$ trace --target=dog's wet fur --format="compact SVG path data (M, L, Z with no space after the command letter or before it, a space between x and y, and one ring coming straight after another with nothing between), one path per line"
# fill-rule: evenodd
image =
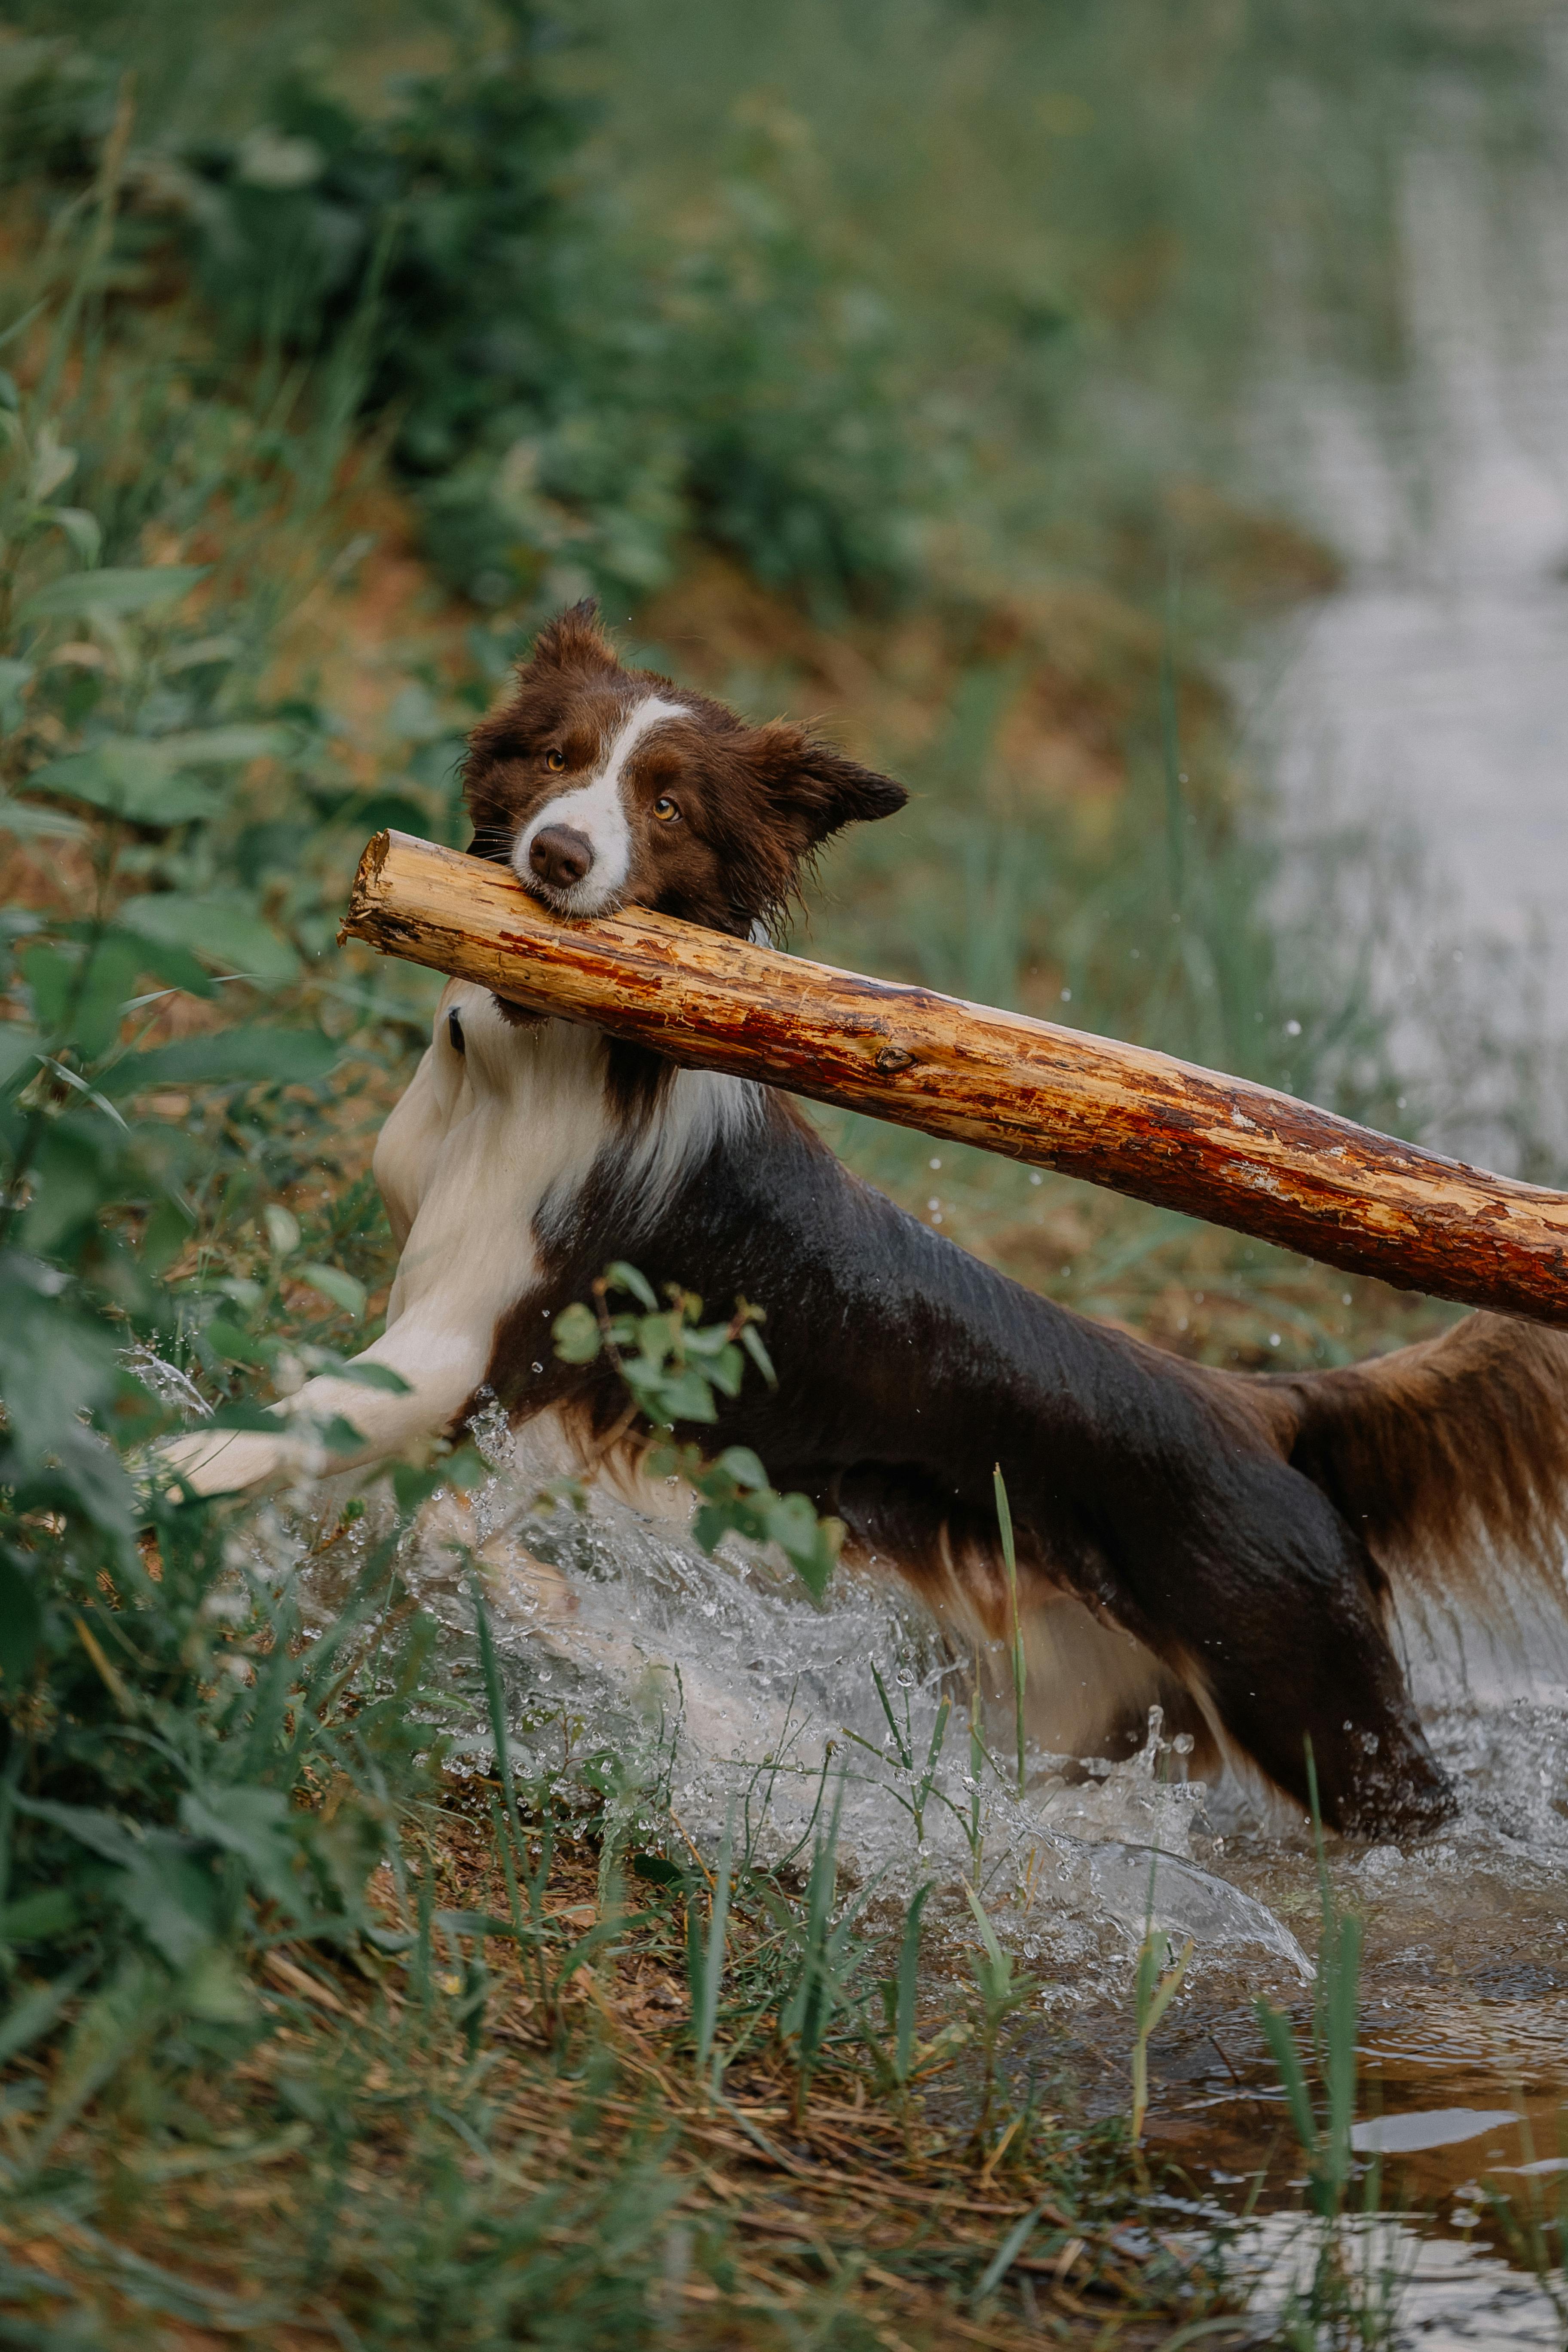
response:
M1306 1802L1309 1740L1327 1822L1379 1837L1430 1832L1451 1814L1455 1799L1426 1743L1391 1637L1393 1579L1466 1592L1484 1608L1488 1577L1503 1568L1559 1591L1568 1488L1568 1334L1476 1316L1440 1339L1346 1370L1256 1379L1193 1366L1047 1301L975 1260L845 1170L786 1097L741 1080L680 1070L650 1051L504 1005L475 985L449 985L426 1056L378 1145L376 1170L404 1251L384 1338L367 1352L411 1382L409 1398L312 1382L294 1406L346 1412L374 1458L498 1397L520 1432L590 1460L625 1421L626 1395L609 1364L565 1365L551 1349L551 1322L616 1257L722 1306L740 1294L763 1303L777 1388L752 1379L701 1441L753 1447L775 1481L845 1522L850 1556L900 1572L965 1641L995 1639L1006 1623L992 1478L999 1462L1012 1505L1028 1634L1031 1734L1053 1754L1124 1756L1140 1743L1152 1703L1194 1743L1188 1767ZM544 629L508 701L473 732L465 772L476 854L507 865L542 902L579 916L644 905L736 936L763 935L793 898L813 852L845 824L894 814L905 791L783 720L758 727L660 676L623 667L586 604ZM187 1475L211 1488L265 1474L264 1456L194 1442Z

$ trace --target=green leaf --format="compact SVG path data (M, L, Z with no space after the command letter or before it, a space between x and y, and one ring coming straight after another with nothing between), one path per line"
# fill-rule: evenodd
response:
M218 804L209 788L180 771L157 744L121 737L50 761L28 776L28 787L75 798L130 822L156 826L171 825L212 815Z
M362 1432L342 1414L333 1416L321 1426L319 1433L322 1444L331 1454L347 1454L362 1450L366 1442Z
M340 1269L318 1264L307 1264L299 1269L300 1276L309 1286L358 1319L363 1318L366 1302L365 1286L351 1275Z
M140 1254L141 1264L153 1276L163 1274L183 1250L194 1225L194 1219L182 1202L166 1194L153 1208L143 1234Z
M184 1969L215 1941L217 1930L217 1884L210 1865L191 1854L184 1842L165 1832L150 1835L131 1867L111 1883L110 1892L174 1968Z
M1045 2209L1043 2202L1026 2212L1006 2234L976 2285L971 2307L976 2311L999 2284L1019 2254Z
M191 950L206 958L226 972L285 983L298 977L299 962L293 950L272 930L243 893L213 891L199 897L183 892L146 893L124 901L118 913L119 926L151 942Z
M716 1459L712 1466L723 1473L743 1490L764 1490L769 1485L766 1472L758 1456L750 1448L732 1446L724 1450Z
M72 1927L79 1916L79 1907L72 1895L63 1888L51 1887L40 1889L0 1910L0 1940L16 1946L56 1936Z
M615 1261L607 1267L605 1278L607 1288L629 1292L650 1312L658 1312L658 1300L649 1284L637 1268L624 1261Z
M264 1884L288 1866L294 1849L288 1832L290 1809L288 1798L279 1790L258 1786L230 1785L189 1791L180 1801L180 1818L188 1833L239 1854Z
M1286 2095L1289 2111L1299 2142L1310 2159L1318 2154L1318 2128L1290 2022L1285 2013L1259 1997L1255 2003L1256 2012Z
M14 1249L0 1256L0 1393L5 1399L12 1442L26 1465L40 1465L51 1454L109 1456L78 1418L81 1412L108 1402L119 1375L116 1335L97 1318L81 1314L62 1295L67 1282L58 1270Z
M43 1633L43 1610L35 1581L22 1569L0 1556L0 1675L14 1693L19 1690L28 1675Z
M205 574L209 567L161 566L146 568L108 568L65 575L37 591L19 607L16 618L20 625L48 618L91 619L98 614L121 615L145 611L182 599Z
M90 829L79 819L68 813L17 801L0 792L0 828L16 840L54 839L87 839Z
M319 1031L240 1028L186 1037L151 1051L125 1055L96 1081L105 1094L122 1097L156 1087L204 1084L313 1083L324 1076L337 1060L339 1049Z
M200 1434L210 1431L260 1433L277 1436L281 1431L280 1418L276 1412L241 1400L237 1400L220 1407L200 1424Z
M91 1063L106 1053L118 1040L124 1006L133 993L144 962L137 943L121 934L110 931L89 945L68 1034L81 1061Z
M180 1990L186 2008L195 2017L210 2023L244 2026L257 2017L257 2000L232 1955L211 1944L197 1952L182 1975Z
M37 2040L50 2028L97 1963L95 1957L79 1960L67 1973L49 1983L26 1991L12 2002L0 2018L0 2064L5 2064Z
M33 1800L17 1793L11 1799L16 1810L29 1817L40 1820L60 1830L118 1867L130 1868L138 1861L142 1848L129 1829L114 1816L92 1808L69 1806L48 1800Z
M0 1024L0 1095L19 1080L24 1080L35 1072L41 1041L37 1034L21 1024Z
M40 943L25 948L17 961L31 996L34 1013L42 1034L57 1038L65 1026L78 966L73 959L55 947Z
M21 1223L26 1247L41 1257L53 1256L79 1227L96 1221L108 1184L108 1170L92 1137L64 1119L52 1124L40 1139L34 1166L34 1191Z
M97 564L102 543L102 531L97 517L87 509L76 507L48 505L38 509L42 518L60 530L80 562L89 569Z
M208 1347L224 1360L257 1367L266 1366L269 1358L262 1345L225 1318L217 1318L208 1324L202 1336Z
M412 1393L412 1385L389 1365L362 1358L339 1365L333 1376L359 1385L395 1394Z
M663 1857L650 1853L635 1853L630 1858L632 1870L635 1875L649 1883L665 1886L681 1887L687 1885L691 1874Z
M718 1417L708 1381L694 1368L668 1374L658 1372L638 1377L635 1367L627 1367L628 1381L644 1410L657 1422L671 1424L680 1422L712 1423Z
M206 972L187 950L170 944L148 940L127 931L114 930L105 936L116 940L135 940L136 971L163 982L167 988L210 1000L216 992Z
M554 1352L561 1360L576 1365L593 1361L599 1353L602 1337L597 1318L583 1302L573 1302L554 1318L552 1328Z

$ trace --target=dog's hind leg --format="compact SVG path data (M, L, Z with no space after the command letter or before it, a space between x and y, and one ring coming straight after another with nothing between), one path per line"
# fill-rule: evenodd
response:
M1192 1507L1179 1517L1163 1559L1152 1544L1125 1582L1149 1641L1178 1672L1220 1739L1227 1734L1280 1789L1304 1806L1314 1778L1324 1819L1331 1827L1358 1834L1416 1834L1435 1829L1454 1811L1453 1795L1429 1748L1384 1626L1383 1579L1360 1539L1310 1482L1265 1456L1233 1458L1207 1508Z

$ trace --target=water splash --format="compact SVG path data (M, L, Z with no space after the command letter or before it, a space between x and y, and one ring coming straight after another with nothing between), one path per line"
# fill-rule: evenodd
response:
M851 1877L900 1897L931 1876L950 1897L954 1936L970 1941L960 1887L977 1883L999 1928L1030 1956L1048 1955L1072 2000L1117 1992L1148 1924L1197 1942L1201 1957L1247 1949L1300 1976L1310 1971L1298 1942L1268 1907L1193 1858L1203 1822L1203 1785L1166 1778L1173 1749L1155 1708L1143 1750L1123 1764L1039 1758L1021 1796L995 1760L1007 1727L989 1721L981 1678L906 1586L873 1572L839 1571L824 1605L813 1602L784 1562L732 1540L710 1559L689 1538L679 1491L659 1517L598 1487L566 1501L540 1494L551 1465L523 1458L497 1414L476 1430L491 1474L474 1495L437 1495L401 1549L400 1569L412 1591L447 1633L453 1673L470 1672L474 1575L480 1577L505 1682L515 1761L526 1774L555 1769L563 1754L614 1750L623 1786L659 1790L688 1837L712 1851L732 1807L753 1858L775 1864L807 1845L829 1789L843 1793L839 1857ZM330 1615L386 1519L376 1511L332 1535L330 1488L317 1496L313 1542L302 1518L294 1539L302 1591L314 1612ZM288 1544L289 1513L260 1521L260 1546ZM477 1727L463 1740L477 1762L487 1759L487 1739ZM929 1916L936 1926L951 1907L939 1896Z

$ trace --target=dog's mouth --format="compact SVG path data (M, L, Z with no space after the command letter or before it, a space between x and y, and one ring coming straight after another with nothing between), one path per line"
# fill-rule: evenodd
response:
M574 919L587 919L611 916L620 911L627 902L625 891L603 888L585 884L563 887L529 872L517 875L523 889L533 900L556 915Z

